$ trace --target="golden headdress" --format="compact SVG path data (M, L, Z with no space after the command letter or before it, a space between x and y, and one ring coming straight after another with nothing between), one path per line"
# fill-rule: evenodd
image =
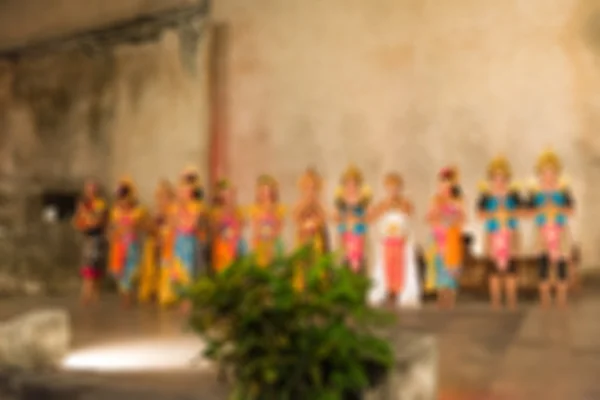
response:
M341 183L344 183L350 180L352 180L358 183L359 185L363 183L363 175L361 171L355 166L354 165L350 165L344 172L342 175L341 179Z
M128 176L124 176L118 180L116 191L117 196L121 196L122 193L127 193L126 196L128 198L135 199L137 194L136 193L136 188L134 183L132 179Z
M536 169L539 173L543 168L550 168L559 173L562 169L562 163L559 157L554 151L550 150L545 150L538 158L536 164Z
M128 176L124 176L119 179L117 185L118 188L125 187L132 189L136 186L135 185L132 179Z
M180 176L181 178L181 182L185 184L189 184L197 187L201 187L200 175L198 169L192 165L188 165L182 172Z
M487 174L489 178L496 174L501 174L508 178L512 177L512 170L510 164L507 159L503 156L497 156L491 160L487 167Z
M182 172L182 176L187 176L191 175L198 176L198 169L194 166L190 164L184 168Z
M322 183L322 179L318 172L313 168L308 168L299 179L299 187L302 189L307 187L308 185L313 184L318 191L321 187Z
M221 179L216 182L215 187L216 190L223 190L231 188L232 186L231 182L227 179Z
M270 197L273 202L279 202L279 186L276 180L271 176L266 174L262 174L264 175L259 176L256 183L257 189L264 185L268 187L271 193ZM257 201L259 200L260 196L257 190Z
M364 179L361 171L354 165L350 165L345 171L342 175L341 179L340 184L336 190L336 194L335 195L336 199L341 199L344 194L344 190L343 185L349 181L353 181L357 183L361 188L361 196L365 201L369 201L371 199L372 193L369 187L364 184Z
M441 169L438 175L439 179L443 180L448 181L453 184L458 184L459 180L459 175L458 170L456 167L452 166L448 166Z
M389 172L391 173L387 173L384 179L385 184L394 184L400 186L402 186L403 182L403 178L402 177L399 173L395 172Z
M275 189L279 186L277 182L272 176L266 174L260 175L257 180L257 185L262 186L260 185L265 185L269 186L274 189Z
M161 179L163 180L160 180L156 188L155 193L156 195L160 195L164 194L169 196L173 196L174 193L173 186L169 180L165 179Z
M218 206L223 205L224 201L223 198L224 192L228 190L233 189L233 185L230 180L226 179L220 179L214 184L212 196L213 205Z

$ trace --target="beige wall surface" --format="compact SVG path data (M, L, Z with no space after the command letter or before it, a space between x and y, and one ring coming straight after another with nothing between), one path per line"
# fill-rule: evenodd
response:
M158 180L162 178L175 179L186 165L194 165L201 173L203 181L207 180L208 172L209 119L207 61L208 37L203 38L196 55L197 70L192 73L181 63L179 38L176 34L166 34L159 43L145 46L123 46L116 51L118 77L114 87L117 104L111 130L110 181L114 182L122 173L134 177L144 200L151 200Z
M340 173L350 161L362 167L369 182L378 190L383 172L393 169L404 173L408 195L417 203L417 233L422 241L427 235L422 217L435 185L435 175L439 168L452 162L460 167L466 193L473 212L477 186L489 158L503 152L512 161L516 177L524 182L532 178L536 155L550 145L562 156L580 208L573 224L574 237L582 244L586 265L600 265L600 212L598 208L600 168L600 136L595 133L600 115L600 1L554 0L376 0L216 0L213 19L229 24L231 31L229 66L230 161L233 178L240 184L240 196L249 202L254 178L261 172L269 172L281 181L284 201L294 201L298 176L307 165L316 165L327 178L326 196L329 201ZM481 227L471 218L469 229L479 233ZM525 225L526 237L532 229Z
M166 30L158 41L141 44L123 44L100 53L86 54L78 50L53 52L23 58L16 62L0 61L0 177L39 182L39 187L80 184L86 177L95 176L112 187L121 176L129 176L137 182L142 200L151 200L159 178L176 178L185 165L194 164L206 180L208 165L208 89L207 66L208 36L201 37L195 49L183 49L179 34Z

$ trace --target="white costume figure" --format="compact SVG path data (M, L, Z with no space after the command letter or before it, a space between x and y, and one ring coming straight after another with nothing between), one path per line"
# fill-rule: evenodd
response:
M398 210L392 210L383 214L377 223L375 229L376 235L375 239L376 261L371 272L372 285L369 295L369 302L373 305L379 305L395 296L395 304L401 307L421 307L421 290L415 251L414 239L410 227L408 215Z

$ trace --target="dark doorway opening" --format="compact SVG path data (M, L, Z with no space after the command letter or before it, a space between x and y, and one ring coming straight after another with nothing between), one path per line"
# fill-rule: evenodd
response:
M48 190L43 192L41 196L42 210L52 209L58 221L63 221L71 219L74 215L76 211L78 201L80 194L74 191L64 191Z

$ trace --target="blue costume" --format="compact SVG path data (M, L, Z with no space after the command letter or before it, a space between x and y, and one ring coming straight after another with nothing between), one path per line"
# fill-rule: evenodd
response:
M347 204L343 199L338 199L336 205L341 216L341 220L338 226L338 232L345 249L345 262L356 271L364 269L365 265L365 242L367 230L367 225L365 221L368 203L368 199L364 199L357 204L351 205ZM348 224L348 219L353 219L357 221L352 224Z
M505 272L514 275L517 271L517 266L512 254L512 248L511 243L519 227L519 222L515 213L522 207L522 201L518 192L513 190L502 196L494 195L486 191L481 194L478 204L479 211L485 214L485 219L484 224L486 237L491 242L490 257L488 265L490 273L494 273ZM505 218L501 218L500 213L506 213Z
M363 183L363 177L361 172L354 166L350 166L342 176L336 200L336 207L339 213L340 219L338 227L338 231L344 250L344 257L347 264L354 272L364 271L366 260L365 254L367 226L365 221L367 208L371 199L370 192ZM347 185L354 185L355 189L359 190L357 201L350 204L346 200L344 195Z
M553 206L560 210L556 214L553 222L562 227L567 225L567 215L562 211L566 209L571 209L573 205L573 201L570 192L567 190L556 190L558 191L546 192L534 192L532 196L532 208L537 211L535 218L535 223L537 227L544 227L548 222L548 216L543 211L544 208L548 206Z
M551 264L556 263L557 267L557 276L561 281L565 281L568 277L568 266L565 252L569 250L564 248L565 235L568 235L567 230L568 219L566 211L573 209L573 201L572 196L568 188L562 188L550 191L543 191L539 190L533 191L530 195L530 207L534 214L535 225L543 241L539 262L539 272L540 278L544 281L549 278Z

